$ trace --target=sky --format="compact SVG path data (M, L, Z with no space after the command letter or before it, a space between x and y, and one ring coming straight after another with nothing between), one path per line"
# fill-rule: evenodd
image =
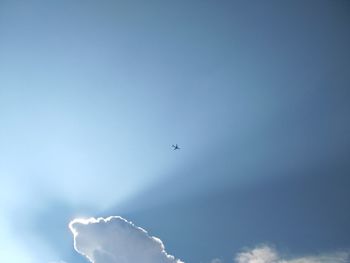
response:
M87 263L84 251L91 252L99 241L101 250L94 262L115 263L116 247L106 245L120 235L119 226L126 226L132 236L141 237L127 245L143 247L141 239L158 255L160 262L214 263L223 262L253 263L258 257L262 263L346 262L350 248L350 118L350 2L346 0L244 1L179 0L126 1L36 0L0 0L0 261L28 263ZM70 222L82 224L81 232L69 226ZM110 239L99 238L105 229L111 232ZM181 149L173 152L171 145L177 143ZM79 249L73 244L82 239ZM74 232L85 238L76 239Z

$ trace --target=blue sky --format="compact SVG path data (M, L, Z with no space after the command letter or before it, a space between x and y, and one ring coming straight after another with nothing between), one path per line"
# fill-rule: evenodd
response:
M268 243L295 256L346 249L350 248L349 161L350 138L349 107L350 57L349 1L174 1L0 1L0 212L0 260L6 262L46 262L63 260L68 263L87 262L73 250L71 233L66 225L75 217L119 215L134 222L162 240L170 253L187 262L207 262L216 257L228 263L240 249ZM174 152L170 146L177 142L182 150Z

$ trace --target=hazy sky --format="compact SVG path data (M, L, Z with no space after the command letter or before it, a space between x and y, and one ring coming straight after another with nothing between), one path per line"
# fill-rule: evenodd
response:
M76 1L72 0L20 1L0 1L0 262L43 263L62 260L68 263L81 263L87 261L74 251L72 236L68 228L69 221L77 217L119 215L161 238L169 253L186 262L209 262L216 257L228 263L242 248L268 244L293 256L350 250L350 102L350 2L345 0L249 1ZM170 146L177 142L182 149L174 152Z

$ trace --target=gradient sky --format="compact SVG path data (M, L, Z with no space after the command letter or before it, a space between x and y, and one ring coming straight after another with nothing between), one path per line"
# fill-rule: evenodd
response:
M67 225L74 217L121 215L162 239L168 251L187 262L207 262L216 257L228 262L242 248L267 243L293 255L326 252L350 248L350 87L350 2L345 0L249 1L67 1L12 1L0 0L0 214L0 262L45 263L62 260L68 263L87 262L73 250L72 241ZM174 152L170 146L177 142L182 150Z

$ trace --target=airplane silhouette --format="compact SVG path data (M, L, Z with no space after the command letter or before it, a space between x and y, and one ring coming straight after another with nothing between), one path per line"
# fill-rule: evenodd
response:
M171 146L175 149L172 150L176 150L180 149L177 144Z

